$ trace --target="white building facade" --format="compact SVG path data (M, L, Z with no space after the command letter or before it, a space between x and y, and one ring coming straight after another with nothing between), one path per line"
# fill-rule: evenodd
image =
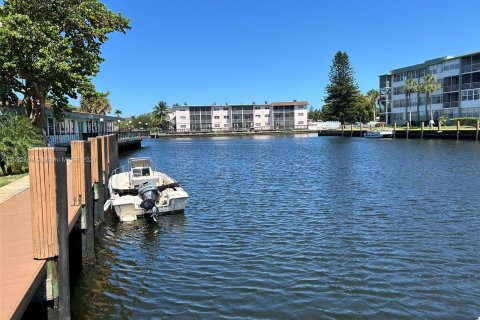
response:
M227 131L247 131L254 130L258 131L269 130L284 130L307 129L308 101L292 101L290 102L277 102L261 104L210 105L178 106L172 108L172 112L170 118L173 127L176 132L204 132Z
M408 119L409 110L406 97L403 90L407 79L414 79L420 84L426 74L433 74L441 87L430 95L431 99L432 112L434 121L443 116L448 118L469 117L480 117L480 51L465 55L444 57L426 61L423 63L393 70L386 74L380 76L380 86L382 110L381 116L383 121L391 123L404 124ZM430 118L425 93L415 93L411 95L411 102L412 122L428 121Z

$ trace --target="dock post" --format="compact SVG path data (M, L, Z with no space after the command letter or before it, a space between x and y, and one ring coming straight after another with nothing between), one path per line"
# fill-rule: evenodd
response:
M351 135L349 136L353 137L353 124L350 125L351 131L350 129L351 132L350 133Z
M344 137L344 131L345 127L344 124L341 124L342 133L342 137Z
M100 182L100 178L102 177L102 173L101 169L102 165L102 159L101 144L96 137L87 138L90 143L91 149L91 175L93 191L93 201L94 223L96 226L104 221L103 208L103 201L101 197L103 193L103 186Z
M456 138L457 142L459 140L460 132L460 121L457 121L456 124Z
M46 260L47 269L46 298L53 302L53 308L48 309L48 317L52 319L70 319L70 285L69 262L69 242L68 209L66 155L66 148L56 148L48 147L44 148L32 148L28 150L29 167L32 227L33 259Z
M362 137L363 135L363 125L364 124L360 123L360 133L359 137Z
M421 139L423 139L424 135L424 122L421 122Z
M407 122L406 127L406 139L409 139L410 123L408 122Z
M398 123L394 123L393 138L396 138L397 124Z
M107 195L108 175L108 152L107 141L106 136L97 137L99 140L100 145L101 143L102 160L102 164L101 168L102 172L100 180L100 182L102 185L102 191L103 191L101 204L103 205L105 202Z
M91 142L87 141L72 141L71 144L72 168L72 173L73 205L81 205L81 212L80 225L82 232L82 259L85 264L94 257L94 226L91 171Z
M476 141L480 140L479 139L480 124L480 120L477 120L476 127Z

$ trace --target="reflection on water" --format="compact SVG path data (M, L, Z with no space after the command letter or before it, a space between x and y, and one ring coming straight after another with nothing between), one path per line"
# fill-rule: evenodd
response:
M180 181L191 196L184 215L163 216L156 224L146 219L121 224L112 215L96 234L96 263L82 275L73 293L72 309L75 319L110 318L215 319L221 318L250 319L426 319L474 319L480 315L480 261L479 204L480 174L478 170L480 147L477 143L448 141L373 140L354 138L320 138L303 135L299 137L277 136L154 140L145 142L145 147L123 157L123 163L131 156L152 156L155 165Z

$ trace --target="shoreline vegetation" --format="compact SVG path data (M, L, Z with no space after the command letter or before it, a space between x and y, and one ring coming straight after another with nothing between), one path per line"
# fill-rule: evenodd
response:
M27 173L16 174L12 175L6 175L0 174L0 188L9 184L15 181L28 175L28 171Z

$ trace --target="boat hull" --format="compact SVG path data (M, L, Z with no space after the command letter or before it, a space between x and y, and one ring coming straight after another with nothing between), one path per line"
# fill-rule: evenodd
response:
M145 216L146 214L144 209L140 207L142 200L137 196L126 195L128 196L121 196L116 199L112 199L111 205L115 213L118 217L120 221L125 222L130 221L134 221L141 217ZM168 204L162 205L157 204L156 206L160 214L167 214L180 213L184 211L186 205L188 200L188 196L184 197L180 197L176 198L171 198Z

